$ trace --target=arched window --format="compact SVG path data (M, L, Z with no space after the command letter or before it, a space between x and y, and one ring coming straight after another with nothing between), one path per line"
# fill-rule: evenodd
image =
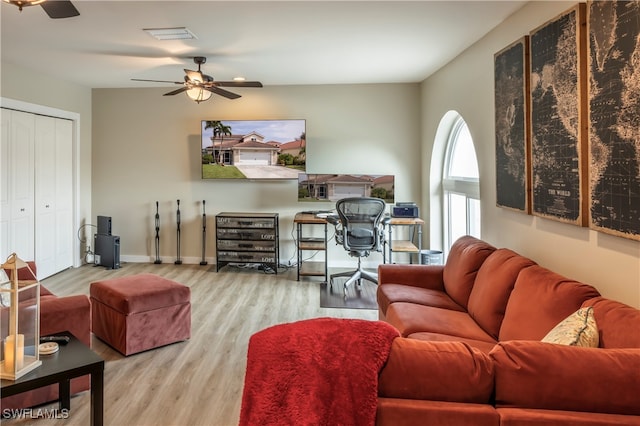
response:
M443 217L444 245L448 248L460 237L464 235L470 235L480 238L480 226L481 222L479 180L478 165L472 137L466 123L462 117L458 115L451 126L448 136L445 152L442 178L443 200Z

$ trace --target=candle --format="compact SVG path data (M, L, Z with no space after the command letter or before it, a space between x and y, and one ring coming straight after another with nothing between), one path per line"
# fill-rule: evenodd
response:
M10 372L17 371L23 368L24 360L24 334L17 334L17 345L16 342L16 335L9 335L5 340L4 356L5 360L5 371ZM14 364L14 360L18 361Z

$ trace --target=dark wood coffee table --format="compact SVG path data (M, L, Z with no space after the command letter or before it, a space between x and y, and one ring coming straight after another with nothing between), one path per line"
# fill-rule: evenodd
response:
M3 397L9 396L57 383L59 387L59 403L60 409L70 410L70 385L71 379L89 374L91 375L91 426L103 426L103 390L104 360L70 333L64 332L55 335L66 335L70 337L68 345L60 345L59 351L50 355L40 355L42 365L24 376L14 381L1 379L1 392Z

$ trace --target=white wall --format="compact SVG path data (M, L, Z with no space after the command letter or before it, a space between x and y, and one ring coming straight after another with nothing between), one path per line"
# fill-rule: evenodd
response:
M395 174L396 201L418 200L420 196L420 133L419 120L420 88L418 84L390 84L386 85L285 86L238 90L244 97L232 101L217 96L198 105L184 95L162 97L171 88L127 89L93 89L93 215L112 216L113 233L120 236L122 260L149 261L155 257L155 200L160 202L161 228L161 255L165 263L176 259L176 200L181 199L181 258L186 262L199 262L201 255L201 200L206 200L208 219L207 259L214 262L214 214L224 211L276 212L280 214L281 263L295 257L293 218L296 211L333 208L333 203L301 203L297 201L297 181L203 181L200 177L200 120L306 118L307 150L307 171L314 173ZM330 259L354 263L341 248L330 242Z
M91 99L91 89L49 77L40 70L36 71L17 66L10 63L2 62L2 70L0 84L0 95L3 101L3 106L43 114L50 114L53 110L55 115L73 119L79 128L76 134L77 138L74 142L74 157L73 161L77 168L74 172L74 188L78 202L74 216L75 226L91 221L91 132L92 122ZM74 233L75 246L74 250L75 258L74 263L78 265L82 256L81 245Z
M433 146L439 121L450 110L457 110L466 121L473 137L478 158L481 183L482 223L482 238L497 246L511 248L543 265L570 278L594 285L605 296L640 308L640 242L630 240L542 218L530 216L496 207L493 58L495 53L555 16L573 6L575 2L530 2L485 37L423 83L422 89L423 181L422 203L425 209L429 208L429 172L426 165L430 165Z

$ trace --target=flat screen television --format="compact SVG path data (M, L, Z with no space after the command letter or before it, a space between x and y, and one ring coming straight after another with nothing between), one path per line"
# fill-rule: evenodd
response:
M312 174L300 173L298 180L298 201L319 202L324 202L329 201L334 202L342 198L361 197L371 197L383 199L387 203L394 203L395 180L394 175L374 175L352 174Z
M280 120L201 120L201 137L202 179L248 179L253 180L298 179L298 175L305 172L306 156L306 119L284 119Z

